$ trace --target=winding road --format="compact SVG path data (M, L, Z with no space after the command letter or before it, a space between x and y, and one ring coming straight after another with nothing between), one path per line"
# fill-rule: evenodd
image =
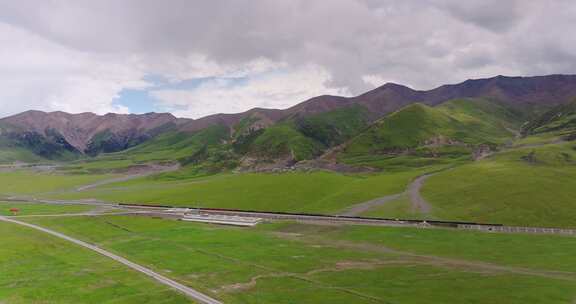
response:
M420 191L425 181L434 174L425 174L417 178L410 184L408 188L408 192L412 206L412 211L423 214L430 214L431 210L431 206L421 195Z
M8 217L0 216L0 221L2 221L19 225L34 229L54 236L63 239L112 259L154 279L159 282L177 291L202 304L221 304L223 303L206 295L196 290L179 283L160 274L150 269L130 261L122 257L105 250L99 247L71 237L61 233L45 228L32 224L16 220Z
M373 208L394 200L399 198L406 193L409 197L411 204L411 209L414 213L418 213L426 215L430 214L432 209L431 205L423 198L420 192L423 185L426 180L436 173L430 173L428 174L422 175L413 180L408 186L405 192L381 197L368 201L350 206L338 214L342 216L359 216Z
M134 179L149 176L155 174L170 172L178 170L181 166L177 165L165 166L154 166L142 172L135 174L126 175L118 177L103 180L90 184L81 186L75 189L76 192L80 192L92 189L101 186L113 183L128 181Z
M354 205L346 209L338 215L347 216L357 216L375 207L385 204L385 203L396 199L400 197L403 194L401 193L393 195L390 195L378 198L362 203Z

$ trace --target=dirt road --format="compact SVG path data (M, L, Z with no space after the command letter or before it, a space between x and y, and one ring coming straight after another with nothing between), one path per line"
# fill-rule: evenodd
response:
M119 182L128 181L134 179L143 177L155 174L170 172L178 170L181 167L178 165L162 166L158 165L156 166L152 166L142 172L137 173L118 177L99 181L91 184L81 186L75 189L75 191L79 192L88 190L104 185Z
M424 214L430 214L432 208L430 204L421 196L420 191L424 183L428 178L432 176L432 174L427 174L421 176L417 178L410 184L408 188L408 192L412 206L412 211Z
M148 276L165 285L180 292L199 303L206 304L221 304L223 303L191 288L181 284L164 276L138 264L132 262L120 256L114 254L101 248L52 230L35 225L9 218L0 216L0 221L8 222L37 230L54 236L63 239L112 259Z
M338 215L347 216L358 216L374 207L380 206L388 202L396 199L400 197L403 193L399 193L401 194L390 195L378 198L362 203L354 205L346 209Z

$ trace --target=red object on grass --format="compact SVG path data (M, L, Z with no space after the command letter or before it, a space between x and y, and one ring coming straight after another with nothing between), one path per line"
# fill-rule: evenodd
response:
M13 214L17 214L20 210L21 209L15 208L10 208L9 211Z

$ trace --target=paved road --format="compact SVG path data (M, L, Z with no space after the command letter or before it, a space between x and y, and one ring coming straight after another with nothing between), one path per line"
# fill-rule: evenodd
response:
M0 217L0 221L7 222L24 226L50 234L96 252L102 255L110 258L152 278L163 284L184 294L197 302L204 304L221 304L223 303L193 289L168 278L147 268L132 262L120 256L116 255L101 248L52 230L48 229L32 224L1 216Z

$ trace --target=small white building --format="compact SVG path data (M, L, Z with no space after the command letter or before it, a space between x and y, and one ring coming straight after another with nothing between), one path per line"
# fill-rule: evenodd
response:
M250 227L255 226L259 223L262 222L262 218L250 217L246 217L223 215L202 214L196 213L191 214L187 214L182 217L181 220L186 221L200 222L217 224L228 225L242 226L246 226Z

